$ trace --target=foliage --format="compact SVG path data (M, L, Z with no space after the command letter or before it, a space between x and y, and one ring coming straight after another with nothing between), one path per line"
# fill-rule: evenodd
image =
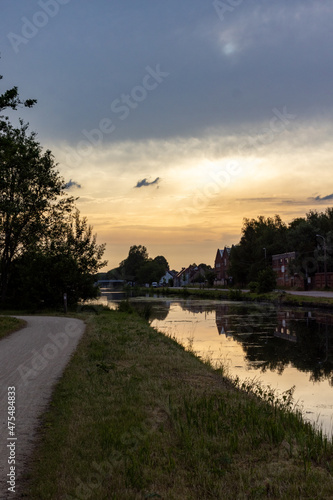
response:
M158 256L153 259L149 258L147 248L141 245L135 245L130 247L129 253L127 258L121 262L117 270L109 271L109 274L114 274L119 271L120 275L127 280L136 282L137 281L142 284L146 283L159 282L162 277L168 269L168 263L164 256Z
M120 263L119 267L123 276L130 281L136 281L139 270L148 260L148 255L146 247L141 245L137 246L138 245L134 245L130 247L129 253L127 258Z
M216 278L216 274L213 269L206 271L205 277L207 281L209 286L212 287Z
M70 302L74 302L81 298L94 297L97 292L94 286L94 274L106 263L101 261L105 246L98 245L85 218L80 219L79 212L75 209L74 198L66 194L64 179L59 175L51 150L44 151L37 140L35 132L28 132L28 125L19 120L19 125L16 129L9 121L8 117L0 115L0 300L3 305L9 297L19 306L21 299L26 303L55 305L62 301L63 294L67 292ZM21 101L18 95L17 86L0 95L0 112L7 108L16 109L21 106L31 107L36 101L32 100Z
M97 245L96 236L92 236L92 229L85 218L81 219L78 210L67 215L67 219L62 222L61 233L56 225L55 231L43 236L39 242L24 252L14 263L11 284L9 291L9 299L16 304L18 300L25 306L34 306L38 305L51 306L63 304L63 293L67 294L68 304L75 304L81 299L95 298L99 290L94 286L96 272L107 263L102 260L105 245Z
M27 126L21 122L20 128L16 129L7 124L0 136L0 253L1 271L0 284L1 300L5 298L12 268L13 260L23 252L37 244L41 237L48 231L56 219L61 220L64 214L72 210L74 201L72 197L66 197L63 188L64 182L55 169L55 164L51 152L47 151L43 153L40 145L36 140L36 133L27 134Z
M271 267L267 267L259 272L258 275L258 282L257 293L266 293L270 292L276 288L276 284L277 280L276 275L272 268Z
M265 268L266 264L271 262L271 255L284 252L286 247L287 227L282 221L279 215L275 215L275 218L260 216L256 219L244 219L242 231L242 236L239 245L233 247L231 251L230 258L231 263L229 273L234 279L235 283L245 284L251 281L256 281L259 271Z
M241 290L237 289L230 289L228 293L228 299L234 301L238 301L242 300L243 296Z
M1 339L22 328L26 325L26 321L13 317L6 316L2 316L1 318L0 316L0 339Z
M162 277L168 269L168 265L166 260L163 256L164 261L160 260L157 256L154 260L150 259L146 262L144 264L139 270L137 276L139 283L143 284L146 283L159 282Z
M306 214L306 218L297 218L290 223L288 231L288 238L289 246L297 251L297 255L295 260L292 264L291 271L302 275L306 278L308 276L312 276L317 272L324 272L324 266L325 252L324 248L326 245L327 270L333 270L333 208L327 208L324 212L320 213L313 210Z
M322 213L313 210L309 211L304 218L296 218L287 226L277 214L274 218L261 216L256 219L244 219L241 239L238 245L233 246L230 255L230 265L229 274L233 276L234 282L243 285L247 283L258 281L258 276L261 271L272 262L272 255L282 253L296 251L296 258L290 265L289 272L301 275L305 278L324 271L325 254L326 250L326 265L328 271L333 270L333 208L328 208Z
M117 309L117 311L121 313L125 313L130 314L134 313L134 309L128 300L123 300L118 304Z
M256 281L252 281L247 285L251 293L257 293L258 289L258 282Z
M2 113L5 109L9 108L16 111L18 107L26 107L31 108L37 101L34 99L28 99L24 101L20 99L17 86L15 86L0 95L0 113ZM9 118L1 114L0 117L0 131L8 125ZM4 77L0 74L0 80Z
M120 267L117 267L110 270L106 273L99 273L99 279L113 280L119 280L123 279L122 273Z

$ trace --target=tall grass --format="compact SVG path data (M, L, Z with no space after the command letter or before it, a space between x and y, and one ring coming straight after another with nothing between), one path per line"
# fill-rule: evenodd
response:
M333 444L303 421L300 414L293 411L292 391L279 396L258 386L242 385L221 376L221 369L215 370L174 341L149 326L145 320L135 313L110 311L87 317L88 326L77 351L55 391L50 408L43 419L40 443L33 458L25 493L28 499L126 499L162 498L168 500L195 499L333 498Z
M5 316L1 316L0 319L0 339L5 337L14 332L22 328L26 325L26 322L20 319L13 317Z

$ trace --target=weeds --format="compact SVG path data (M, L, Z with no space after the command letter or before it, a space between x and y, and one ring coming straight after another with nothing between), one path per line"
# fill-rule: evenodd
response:
M134 313L134 309L128 299L126 300L124 300L120 301L118 305L116 310L121 313L133 314Z
M49 412L43 418L40 444L32 460L31 480L23 494L30 499L86 498L115 499L153 498L203 500L211 498L228 499L274 498L279 499L310 498L333 498L333 444L303 421L300 414L293 412L292 389L280 395L253 382L241 383L224 379L218 372L188 352L173 340L153 329L138 314L110 311L95 315L87 315L88 327L70 364L55 391Z
M22 328L26 325L26 322L20 319L12 317L7 316L3 316L1 317L0 318L0 339L5 337L14 332Z

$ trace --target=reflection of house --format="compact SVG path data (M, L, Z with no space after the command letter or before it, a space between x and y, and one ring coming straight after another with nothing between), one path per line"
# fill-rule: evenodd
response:
M304 283L303 279L297 274L290 273L290 265L291 261L295 260L296 256L296 252L287 252L287 253L272 255L272 266L277 276L277 286L280 287L303 287Z
M234 336L230 333L231 328L230 319L228 313L228 306L220 306L216 308L216 324L218 331L219 335L220 335L224 334L226 337L230 337Z
M229 277L228 272L230 257L231 248L225 246L224 249L218 249L215 260L214 268L216 279L217 284L225 285L229 284L231 278Z
M297 337L295 333L291 329L290 320L295 319L295 313L288 311L278 311L277 316L278 324L274 332L274 336L280 338L293 342L297 342Z
M197 282L205 282L205 270L201 266L191 265L187 268L182 268L182 270L174 276L174 286L177 287L185 286Z

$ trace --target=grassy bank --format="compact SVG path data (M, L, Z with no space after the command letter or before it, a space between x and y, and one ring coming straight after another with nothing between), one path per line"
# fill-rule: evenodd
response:
M304 307L319 307L329 309L333 309L333 299L322 297L314 297L298 295L294 295L280 291L275 291L270 293L260 294L248 292L242 292L241 290L233 289L226 290L212 289L197 289L189 287L186 287L174 290L173 288L141 289L141 293L143 291L155 294L179 296L190 298L200 298L214 300L250 301L263 302L267 302L289 306Z
M140 316L124 312L106 311L88 317L86 331L73 358L57 387L50 407L42 422L40 443L32 461L25 494L30 500L65 499L92 499L105 500L162 498L167 499L221 499L298 498L327 499L333 497L333 446L290 409L288 393L278 398L267 391L262 393L266 401L260 401L249 392L253 388L245 387L241 390L223 376L223 372L214 370L175 342L152 328Z
M1 316L0 319L0 339L1 339L18 330L24 327L26 323L25 321L13 317Z

